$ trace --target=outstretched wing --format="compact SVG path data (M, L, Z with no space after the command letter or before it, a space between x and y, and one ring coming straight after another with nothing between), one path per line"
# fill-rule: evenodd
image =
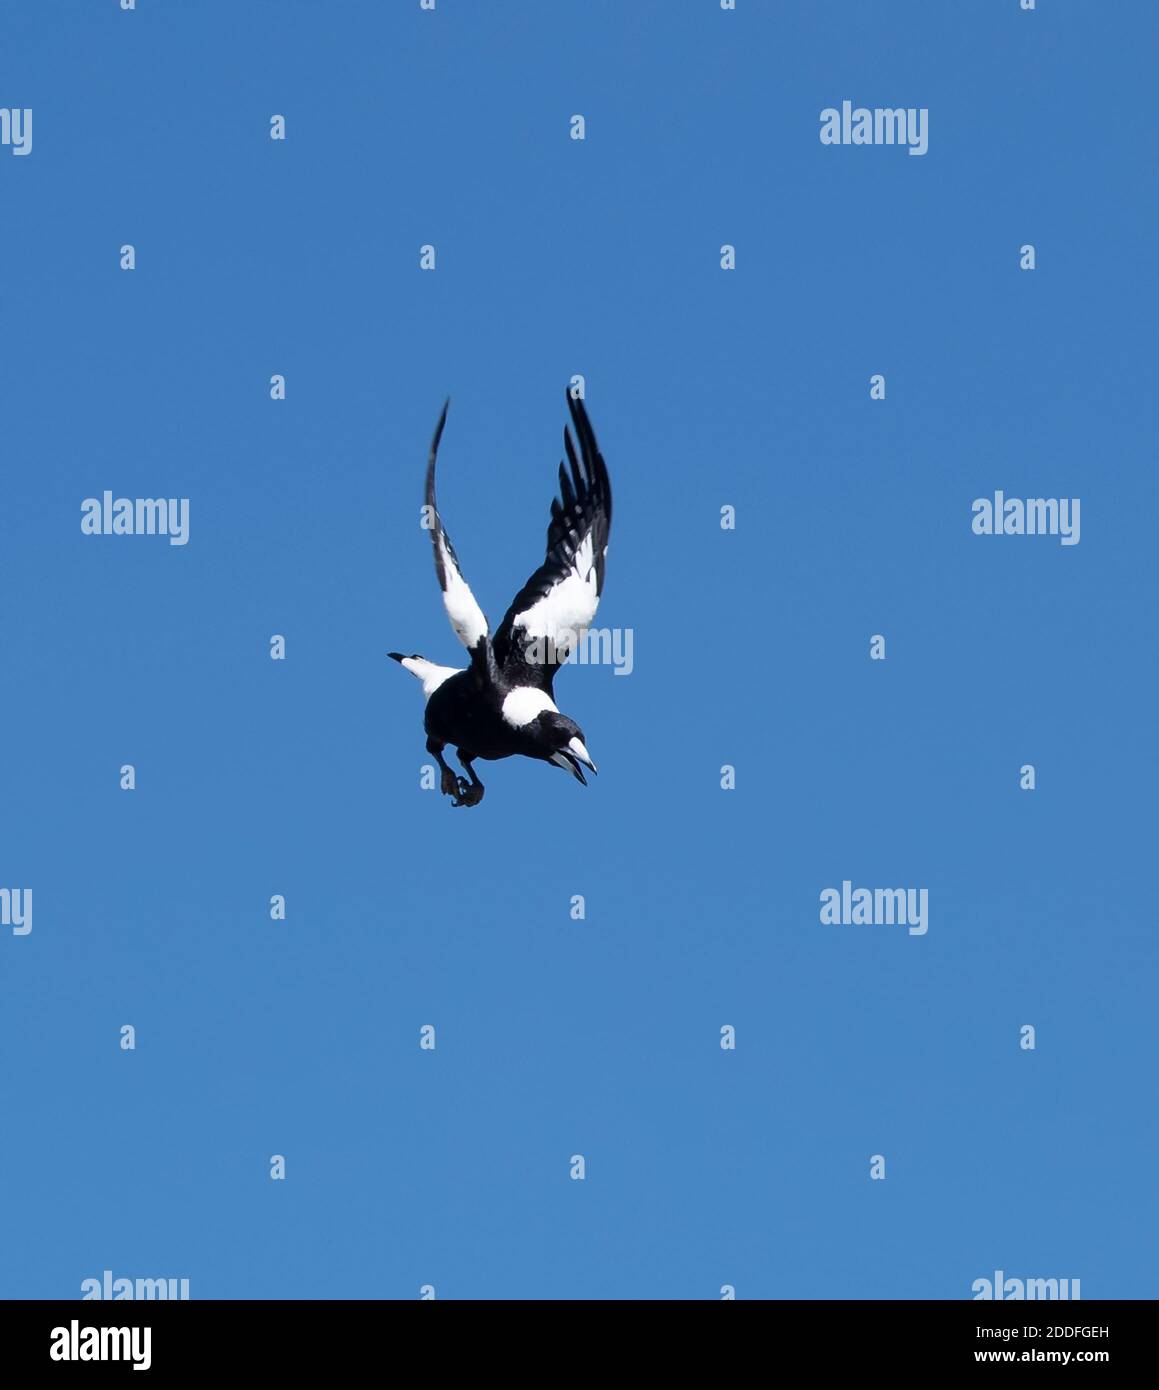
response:
M605 558L612 512L610 480L582 401L568 393L567 398L580 456L568 428L564 429L564 446L570 471L560 463L560 499L553 499L544 561L516 596L493 639L495 658L507 683L534 685L550 694L555 670L575 648L595 616L604 581Z
M436 459L449 405L449 398L442 410L431 445L426 480L424 523L429 527L433 545L436 571L442 591L445 609L456 635L472 655L473 661L477 658L485 663L488 631L487 620L462 575L454 547L442 524L437 508L435 485Z

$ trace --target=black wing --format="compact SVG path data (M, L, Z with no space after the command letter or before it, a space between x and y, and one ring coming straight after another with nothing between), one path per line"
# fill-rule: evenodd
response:
M436 569L447 614L456 635L473 657L485 659L488 626L486 618L462 575L453 545L441 522L436 502L435 477L437 454L446 419L449 399L442 410L431 445L426 476L424 524L430 529Z
M612 511L610 481L582 400L567 392L567 399L580 455L566 426L564 432L564 446L570 471L560 463L560 499L553 499L544 560L514 599L493 639L495 659L507 683L534 685L550 694L555 670L575 648L594 618L604 583L605 561Z

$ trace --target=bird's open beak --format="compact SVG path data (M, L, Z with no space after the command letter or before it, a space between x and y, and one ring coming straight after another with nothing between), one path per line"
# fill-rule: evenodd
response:
M597 769L585 747L578 737L574 737L569 742L568 748L574 756L594 773L596 773Z
M551 755L550 761L556 765L570 772L578 780L586 786L586 780L578 763L572 754L564 749Z
M583 772L580 766L581 762L595 774L597 770L582 742L577 738L572 738L566 749L562 749L553 754L550 759L554 764L568 771L582 784L587 785Z

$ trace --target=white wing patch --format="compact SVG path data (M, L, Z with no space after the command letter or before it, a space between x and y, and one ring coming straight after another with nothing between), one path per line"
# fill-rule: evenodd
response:
M546 710L558 712L557 707L549 696L544 691L534 687L517 687L509 692L505 698L502 707L502 718L512 727L519 728L529 724L541 713Z
M599 600L592 534L590 530L578 548L570 571L528 609L514 617L514 625L523 629L528 640L550 639L555 647L558 659L563 660L590 625L595 615Z
M465 647L471 649L487 635L488 627L486 619L466 582L461 575L446 543L445 537L440 533L437 540L446 586L443 591L444 606L454 631Z
M427 700L451 675L459 674L461 669L441 666L420 657L404 657L401 662L402 666L421 680L424 696Z

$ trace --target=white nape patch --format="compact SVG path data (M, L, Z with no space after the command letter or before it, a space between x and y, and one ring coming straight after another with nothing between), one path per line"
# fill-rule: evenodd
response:
M448 549L444 538L441 533L438 540L444 575L447 587L443 591L444 605L454 631L465 647L471 649L487 634L488 628L486 619L466 582L462 577Z
M546 710L558 712L557 706L545 692L533 687L519 687L510 691L505 698L502 707L502 717L511 727L520 728L532 722L538 715Z
M579 547L570 572L529 608L515 617L515 624L523 629L529 639L551 639L561 660L569 654L572 643L559 640L561 634L569 634L578 640L594 618L599 599L594 558L593 533L589 530Z
M400 664L421 680L424 696L427 699L451 676L459 673L461 668L454 668L441 666L420 657L404 657Z

